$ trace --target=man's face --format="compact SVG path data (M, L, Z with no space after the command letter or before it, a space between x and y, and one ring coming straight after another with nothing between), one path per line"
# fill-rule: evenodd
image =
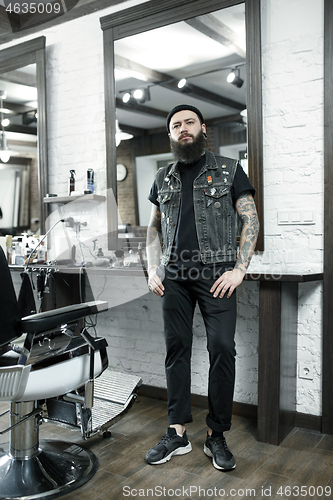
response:
M205 124L201 124L200 120L198 116L195 112L188 110L183 110L174 114L171 119L170 124L170 129L169 138L182 144L193 143L199 133L206 133L206 129Z
M171 150L176 160L188 164L192 164L199 160L204 153L206 144L205 138L203 134L206 132L206 128L204 124L201 124L200 120L197 114L189 110L183 110L172 116L170 123L170 132L169 134Z

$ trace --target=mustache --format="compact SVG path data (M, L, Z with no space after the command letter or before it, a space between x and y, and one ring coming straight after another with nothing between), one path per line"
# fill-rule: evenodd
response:
M178 140L180 140L184 137L190 137L194 139L194 135L189 133L184 133L180 135Z

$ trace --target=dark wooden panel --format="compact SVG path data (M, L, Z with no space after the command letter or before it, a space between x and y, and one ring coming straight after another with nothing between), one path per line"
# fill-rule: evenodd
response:
M205 13L225 8L242 3L245 0L168 0L166 3L159 0L153 0L130 8L101 18L101 26L104 31L113 27L116 40L135 34L171 24L175 22L205 14ZM142 16L144 10L144 18Z
M48 154L47 115L47 103L46 80L46 69L45 50L43 48L35 51L36 61L36 84L38 92L37 97L38 120L37 129L38 162L39 201L40 217L40 228L41 234L44 234L46 230L45 225L48 215L48 208L43 201L49 191L48 160Z
M280 409L279 444L295 426L296 400L297 370L297 326L298 304L298 283L284 283L281 286L281 314L280 367L280 400L279 405Z
M255 201L259 218L260 226L260 230L257 242L256 250L264 251L264 199L263 176L263 135L262 112L262 80L261 57L261 9L260 0L245 0L246 26L246 58L247 92L247 109L248 153L248 162L249 176L253 185L256 190Z
M36 62L34 52L45 48L45 42L46 38L43 36L32 40L1 50L0 55L0 72L7 71L21 67L32 63L29 61ZM3 62L6 65L4 70L2 66ZM23 57L25 59L18 59ZM18 60L19 62L16 66Z
M324 270L323 293L323 356L322 379L322 410L323 432L333 434L333 337L332 333L333 317L333 227L332 223L333 219L333 67L332 63L333 57L333 2L330 0L325 0L324 7L325 11L324 20L324 62L325 60L324 69Z
M280 313L281 307L281 283L277 282L262 282L260 286L259 309L259 356L258 379L258 437L259 441L265 442L278 445L279 439L279 434L277 422L279 421L280 363L280 345L281 317Z
M104 76L105 98L105 118L106 140L106 166L107 192L108 245L111 250L117 248L118 218L118 211L116 206L117 196L117 180L116 167L117 163L116 142L116 127L115 123L116 115L116 98L114 72L114 45L113 30L111 29L104 33Z

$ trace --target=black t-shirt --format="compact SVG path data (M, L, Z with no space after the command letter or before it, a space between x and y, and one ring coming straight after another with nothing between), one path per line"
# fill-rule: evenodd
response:
M200 259L200 254L195 223L194 207L193 200L193 183L199 173L205 162L205 154L200 160L193 164L186 164L178 163L182 186L180 211L175 236L174 242L169 263L165 271L168 278L173 279L197 279L201 277L206 278L216 278L228 269L232 269L235 263L233 262L204 265ZM255 191L243 169L238 162L231 191L232 198L235 205L242 192L249 191L254 195ZM158 192L156 182L154 180L148 199L157 206L160 206L157 200Z

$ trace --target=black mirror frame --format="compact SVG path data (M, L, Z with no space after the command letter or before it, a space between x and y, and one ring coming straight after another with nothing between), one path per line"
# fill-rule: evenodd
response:
M11 71L35 63L36 67L37 99L38 113L37 133L38 153L38 168L39 190L40 222L40 232L44 235L45 229L45 223L47 215L46 208L42 200L46 196L48 187L48 164L47 141L46 110L46 84L45 61L45 46L46 38L42 36L14 46L4 49L0 51L0 74L6 72Z
M260 232L256 250L264 251L263 167L263 137L262 114L261 39L261 0L196 0L170 0L166 3L159 0L152 0L137 6L100 18L104 44L105 109L107 190L112 192L117 201L117 186L116 171L117 159L115 137L116 130L115 126L116 108L114 69L115 65L114 48L114 41L153 29L235 5L245 3L246 31L247 102L248 118L248 156L249 176L256 190L256 202L260 223ZM117 248L117 231L118 223L116 210L112 210L113 201L108 194L108 237L109 249Z

